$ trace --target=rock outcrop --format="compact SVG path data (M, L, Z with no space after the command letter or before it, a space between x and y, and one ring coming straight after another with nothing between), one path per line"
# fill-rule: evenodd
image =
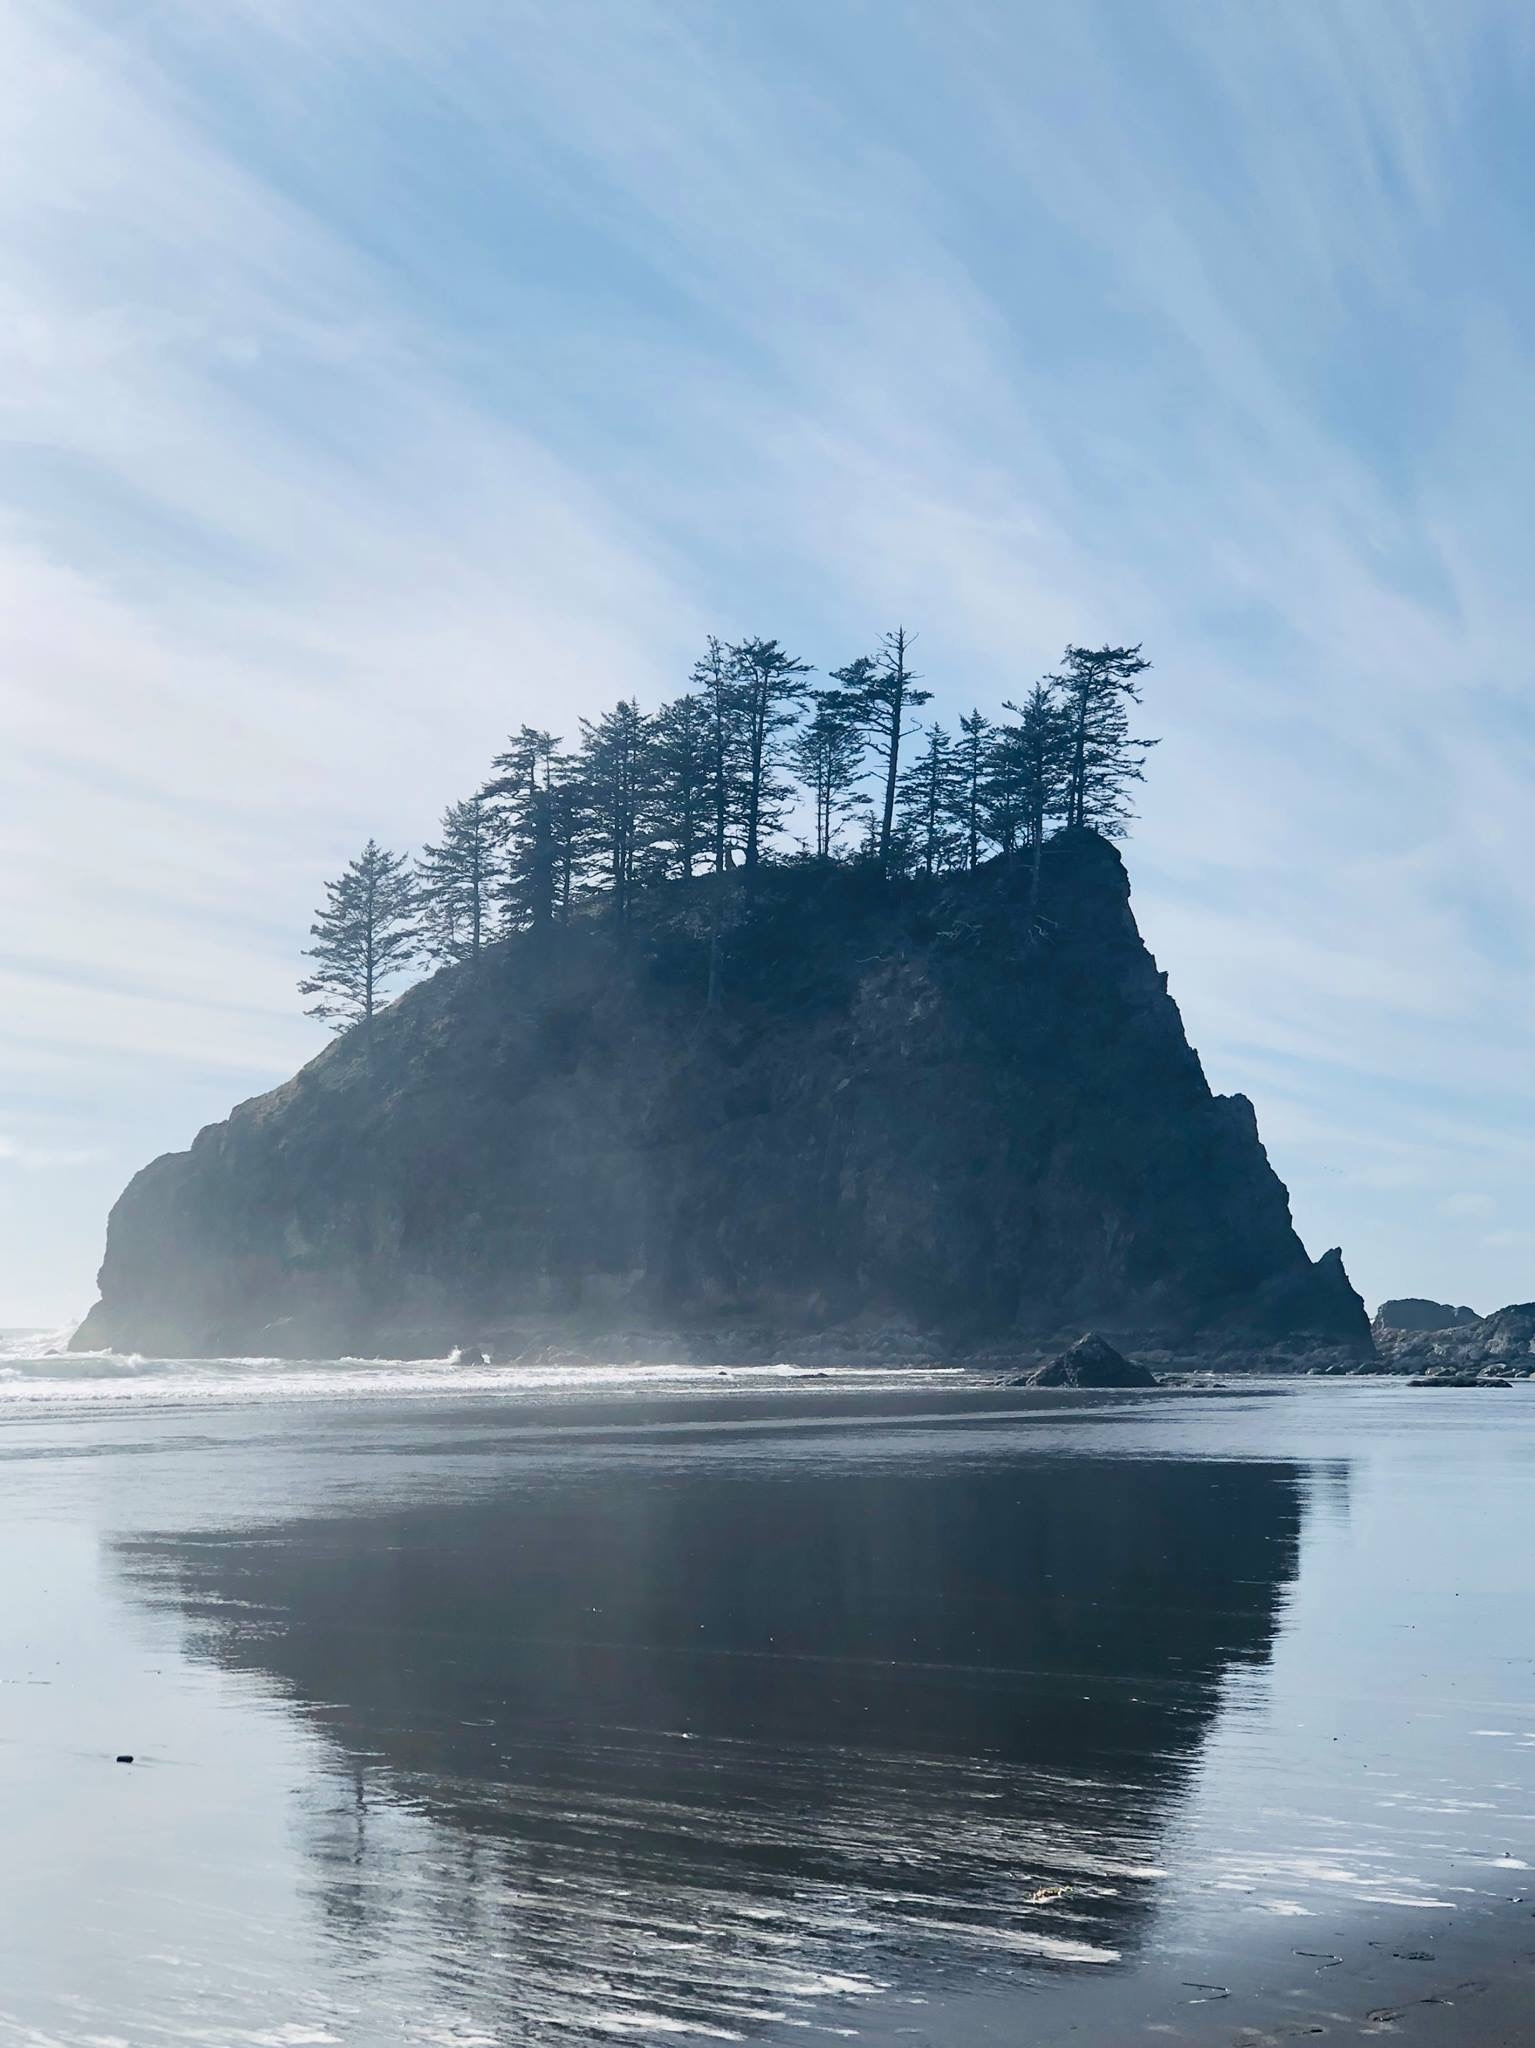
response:
M651 891L622 931L597 916L498 943L477 965L439 971L376 1018L370 1057L359 1033L332 1044L292 1080L141 1171L113 1209L98 1304L73 1341L161 1354L441 1355L466 1335L501 1357L553 1346L591 1357L1035 1357L1091 1325L1132 1349L1225 1356L1370 1352L1369 1326L1336 1252L1307 1258L1246 1098L1214 1096L1130 912L1128 879L1112 845L1079 832L1049 846L1036 905L1018 868L997 861L973 876L888 885L858 870L786 865L717 894L713 879Z
M1415 1331L1382 1331L1376 1326L1381 1361L1389 1370L1422 1374L1448 1372L1475 1376L1489 1369L1525 1373L1535 1370L1535 1303L1512 1304L1488 1315L1439 1329Z
M1466 1306L1454 1306L1423 1298L1409 1297L1385 1301L1380 1305L1372 1322L1372 1330L1378 1338L1437 1331L1469 1325L1479 1320L1474 1310Z
M1125 1357L1096 1333L1088 1333L1048 1363L1012 1383L1042 1387L1102 1388L1149 1388L1158 1385L1156 1377L1144 1366Z

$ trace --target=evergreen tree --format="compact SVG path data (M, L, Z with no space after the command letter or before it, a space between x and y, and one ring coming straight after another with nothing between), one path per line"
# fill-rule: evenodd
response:
M929 731L927 745L902 774L898 791L899 823L895 841L909 864L928 877L956 864L957 838L953 826L957 786L951 739L942 727L935 725Z
M556 735L524 725L492 763L497 773L481 791L481 798L494 806L497 828L508 850L500 880L502 916L506 930L545 929L552 923L561 888L560 792L565 766ZM568 903L568 881L563 892Z
M729 651L715 636L709 638L706 655L695 664L691 677L693 692L703 703L705 719L710 863L715 873L725 873L731 830L739 816L746 753L744 707L740 680Z
M568 926L571 915L576 869L581 847L584 817L581 792L568 757L561 755L554 765L553 778L547 790L547 833L549 844L555 912L561 925Z
M599 887L605 880L612 893L614 916L621 925L629 919L633 894L647 840L644 831L644 800L650 764L650 731L635 701L627 699L595 721L581 720L582 740L577 773L585 827L585 855Z
M299 985L301 994L320 998L305 1012L343 1032L360 1023L370 1059L372 1047L372 1024L385 984L416 961L418 948L416 888L405 856L383 851L371 837L360 856L350 862L340 878L325 885L326 901L310 931L315 942L304 954L317 964Z
M993 726L976 708L967 716L959 717L960 737L955 747L952 818L961 835L967 870L973 872L978 867L984 831L986 777L991 756Z
M1052 820L1069 821L1071 792L1070 767L1074 738L1069 709L1061 702L1049 680L1035 683L1021 705L1008 702L1004 708L1014 713L1019 723L1007 733L1011 743L1011 767L1018 804L1018 833L1024 848L1033 851L1043 844Z
M996 845L1006 859L1015 856L1023 837L1024 785L1019 727L1003 725L993 732L988 749L981 790L982 830L985 838Z
M712 736L709 708L705 699L690 693L663 706L651 722L647 800L649 838L663 856L663 872L668 869L684 879L691 879L710 844L714 781L711 746Z
M994 832L1010 855L1021 845L1030 857L1030 907L1038 902L1043 847L1051 822L1067 816L1070 798L1070 767L1073 755L1073 733L1069 711L1058 699L1052 681L1036 682L1021 705L1010 702L1004 707L1015 714L1018 723L997 735L990 786Z
M1068 645L1061 674L1052 679L1062 692L1070 724L1071 742L1065 822L1070 826L1089 827L1111 837L1122 836L1130 816L1129 785L1144 779L1144 755L1156 742L1130 736L1128 705L1141 702L1138 677L1150 667L1137 646L1086 649Z
M744 864L748 879L759 865L763 841L778 827L785 791L772 774L783 734L795 724L794 706L805 694L810 665L791 658L774 639L750 638L728 649L744 745L743 788L745 834Z
M813 694L813 716L796 731L788 751L789 765L810 792L815 808L815 856L827 860L836 852L843 824L868 804L868 798L856 787L864 777L865 742L860 724L858 703L843 690L824 690Z
M930 700L932 692L915 688L918 679L907 666L911 637L902 626L884 636L876 657L861 657L833 676L861 705L861 718L883 770L883 803L876 854L882 873L890 873L902 742L914 730L905 724L908 714Z
M423 947L428 957L441 963L478 959L489 930L500 849L499 838L487 802L479 796L450 806L443 815L441 842L425 847L416 867Z

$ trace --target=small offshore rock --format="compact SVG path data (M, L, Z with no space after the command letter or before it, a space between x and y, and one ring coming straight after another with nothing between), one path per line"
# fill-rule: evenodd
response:
M1506 1372L1478 1371L1474 1369L1453 1369L1441 1367L1412 1377L1407 1382L1409 1386L1440 1388L1510 1387L1513 1382Z
M1157 1379L1145 1366L1127 1359L1097 1333L1088 1333L1051 1361L1013 1383L1044 1387L1132 1388L1157 1386Z
M132 1764L135 1760L133 1755L129 1753L118 1753L115 1758L115 1762L119 1764Z

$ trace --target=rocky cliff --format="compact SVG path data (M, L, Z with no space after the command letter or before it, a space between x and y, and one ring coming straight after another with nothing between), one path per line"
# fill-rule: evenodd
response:
M98 1303L74 1343L170 1354L432 1354L469 1340L509 1354L551 1344L596 1356L1036 1355L1090 1325L1129 1347L1215 1352L1369 1350L1367 1319L1335 1252L1307 1259L1245 1097L1214 1097L1130 912L1127 876L1112 846L1080 832L1048 847L1036 912L1018 870L999 862L972 876L888 886L856 870L789 866L764 872L751 894L705 881L652 892L624 931L593 915L567 930L517 937L416 987L377 1019L370 1058L358 1033L332 1045L290 1081L141 1171L113 1209ZM717 1001L705 1002L713 951Z
M1432 1326L1390 1326L1383 1323L1388 1303L1379 1313L1373 1330L1382 1369L1403 1372L1422 1372L1445 1368L1474 1372L1487 1368L1535 1371L1535 1303L1519 1303L1477 1318L1470 1310L1455 1310L1453 1322Z
M1381 1304L1372 1320L1372 1332L1378 1345L1406 1335L1438 1332L1472 1325L1481 1320L1470 1307L1447 1304L1420 1297L1389 1299Z

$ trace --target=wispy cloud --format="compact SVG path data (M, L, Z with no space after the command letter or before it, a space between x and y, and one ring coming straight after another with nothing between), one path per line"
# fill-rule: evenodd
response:
M28 1143L0 1133L0 1167L10 1166L24 1170L44 1170L52 1168L66 1168L91 1163L103 1156L99 1148L77 1147L53 1147Z
M26 174L0 191L0 424L9 444L0 515L5 741L0 910L9 937L0 1024L12 1071L111 1154L184 1141L219 1089L264 1086L314 1044L290 990L317 883L366 834L417 840L511 724L674 688L705 629L779 631L819 659L843 659L896 615L916 624L941 708L994 707L1077 637L1143 637L1157 664L1147 720L1164 735L1132 860L1139 909L1215 1080L1251 1091L1309 1239L1343 1240L1368 1292L1529 1293L1517 1232L1535 1220L1518 1129L1530 1126L1535 920L1523 844L1535 739L1526 697L1531 235L1525 215L1533 28L1512 5L1369 0L1342 10L971 2L931 12L796 0L765 10L665 4L181 0L126 14L97 0L20 0L0 20L0 109ZM67 1208L27 1223L71 1298L84 1295L100 1214ZM113 1105L145 1062L189 1077L153 1088L154 1129ZM1436 1186L1495 1207L1507 1245L1490 1246L1485 1210L1436 1204Z

